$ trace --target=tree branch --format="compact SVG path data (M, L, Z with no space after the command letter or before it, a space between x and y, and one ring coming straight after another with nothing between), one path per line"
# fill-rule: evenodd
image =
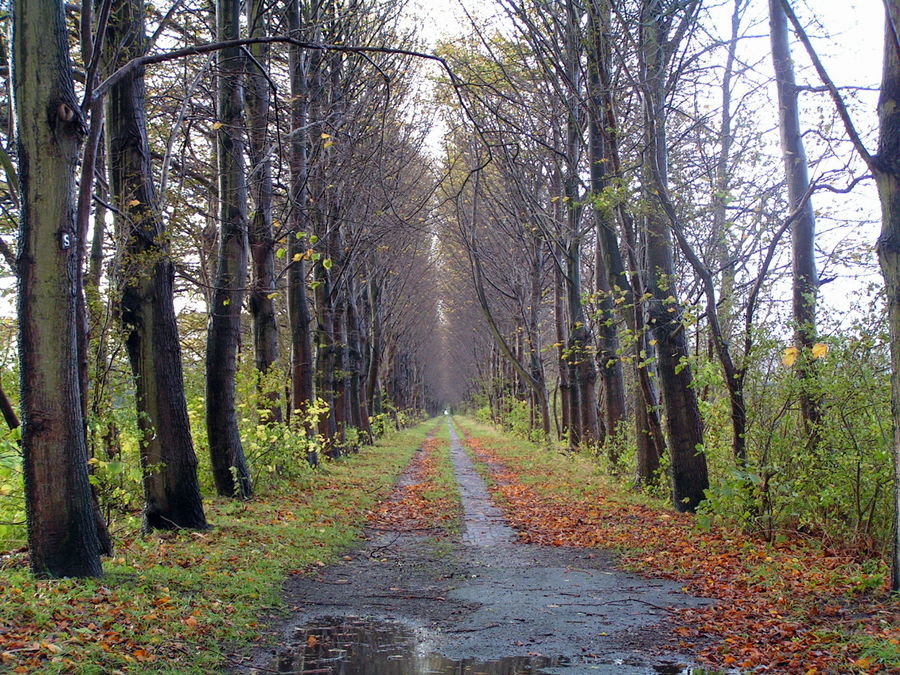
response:
M786 15L793 27L795 33L803 45L821 80L828 90L839 114L852 144L871 171L875 172L877 168L877 160L866 148L854 124L844 101L838 90L825 69L806 32L801 25L788 0L779 0Z

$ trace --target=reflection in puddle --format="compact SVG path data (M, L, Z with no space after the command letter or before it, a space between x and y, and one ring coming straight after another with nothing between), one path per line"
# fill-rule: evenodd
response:
M414 631L401 624L346 618L323 618L296 631L296 642L291 647L282 649L265 672L299 675L535 675L546 672L542 668L558 668L570 665L567 657L547 657L542 655L507 657L490 661L482 661L474 658L452 660L430 651L427 643L418 639ZM655 666L652 672L687 675L703 673L673 663Z
M470 674L475 675L537 675L542 667L563 666L568 663L568 659L537 656L510 657L488 662L475 659L453 660L427 651L427 645L420 644L413 632L401 625L346 618L332 619L326 618L297 630L294 651L283 650L272 665L276 672L285 674L382 675Z

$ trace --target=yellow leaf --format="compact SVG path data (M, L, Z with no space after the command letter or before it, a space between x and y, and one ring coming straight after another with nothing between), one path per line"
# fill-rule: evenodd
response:
M823 357L828 354L829 349L827 345L823 343L815 343L812 348L812 355L814 359L818 359Z
M793 366L796 361L799 354L798 348L794 346L790 346L784 350L782 358L782 362L785 366L789 367Z
M303 254L299 253L295 253L292 258L293 261L297 262L302 260L303 258Z
M133 199L128 202L128 207L133 207L141 204L140 200L134 199Z
M331 138L330 134L326 133L322 133L321 135L321 139L327 139Z
M333 141L327 140L323 145L324 148L329 148L333 145Z
M224 125L220 122L216 122L212 125L212 129L214 130L218 130Z

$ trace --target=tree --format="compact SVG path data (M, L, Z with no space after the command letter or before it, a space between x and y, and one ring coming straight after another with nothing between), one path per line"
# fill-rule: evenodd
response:
M220 219L219 252L209 324L207 344L206 415L209 446L216 488L220 495L246 499L252 495L252 483L241 440L236 411L235 380L238 344L240 339L240 322L247 268L247 189L244 163L243 118L244 102L242 84L244 61L240 47L229 47L218 51L218 77L216 137L218 163ZM240 2L236 0L216 0L217 38L221 41L238 39L240 24Z
M886 285L889 307L889 324L891 340L893 409L894 514L894 539L892 549L891 589L900 593L900 39L897 28L900 17L900 0L887 1L884 66L879 104L880 138L877 156L873 157L863 154L876 177L882 208L882 230L878 240L878 255ZM851 137L859 139L854 133Z
M116 226L125 242L120 277L121 315L134 382L145 497L144 524L145 529L207 528L197 474L197 461L193 447L183 381L180 345L173 300L174 267L169 252L168 231L158 206L147 139L144 72L139 67L111 86L106 99L106 132L111 195L116 206ZM144 6L143 0L114 0L105 37L107 68L110 72L145 51Z
M270 119L270 80L268 72L269 46L265 44L254 44L247 47L251 55L247 77L246 104L250 163L250 184L255 208L248 231L252 265L252 285L249 295L249 305L252 321L255 363L263 388L266 376L278 359L278 331L274 299L276 294L275 255L273 228L273 203L272 151L269 146L267 130ZM268 34L269 17L261 0L246 3L250 38L263 37ZM280 395L276 389L262 392L271 402L266 419L269 423L281 421Z
M799 117L798 89L796 85L790 49L787 19L780 0L769 0L771 49L778 97L778 116L790 211L798 211L791 226L794 340L799 353L798 372L801 382L800 400L803 423L812 448L816 446L821 415L815 387L814 366L812 351L816 338L816 300L818 292L818 278L815 256L815 218L811 200L807 157Z
M311 54L292 44L289 48L289 69L291 100L291 136L289 160L290 180L288 239L287 302L291 332L291 409L304 412L314 400L313 382L314 360L312 345L311 316L306 289L305 244L310 233L307 222L308 208L308 161L309 77L310 60L318 60L318 54ZM299 0L290 0L287 5L287 22L290 35L298 39L302 38L300 5ZM310 427L305 433L315 433Z
M893 527L891 589L900 593L900 34L897 29L900 18L900 0L888 0L886 4L883 71L878 105L879 127L880 134L877 154L873 155L867 149L854 124L842 95L823 66L804 29L787 0L780 0L781 8L802 43L816 70L832 99L854 149L875 177L881 204L882 227L877 244L878 257L885 283L888 306L888 323L890 334L893 440L892 444L893 474Z
M87 470L87 448L78 370L77 319L78 281L74 189L75 174L85 123L74 91L63 3L37 0L15 2L13 18L13 79L19 135L18 155L22 205L18 262L19 286L19 342L21 366L22 441L30 562L34 575L44 577L101 575L101 545Z
M668 161L666 139L666 111L667 75L669 66L682 38L693 21L697 6L693 1L678 11L670 11L662 0L645 0L641 7L641 25L640 52L645 133L644 137L645 197L650 204L657 203L646 216L646 287L650 297L648 303L649 326L656 344L660 385L663 395L669 439L674 504L677 509L692 511L705 497L704 492L709 487L708 472L703 446L702 421L694 389L681 306L678 302L670 225L659 200L668 188Z

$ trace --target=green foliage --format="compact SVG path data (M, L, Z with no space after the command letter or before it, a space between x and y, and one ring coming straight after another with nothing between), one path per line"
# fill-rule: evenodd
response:
M834 326L818 340L829 349L817 348L818 357L802 355L815 377L807 382L797 377L796 364L782 358L787 346L779 336L758 332L756 349L752 355L745 390L749 419L747 439L747 466L739 467L731 453L730 410L717 364L699 359L694 367L695 385L700 393L706 433L706 445L712 483L700 522L720 521L763 533L770 540L787 531L803 531L866 550L886 551L891 532L890 493L891 468L889 355L887 330L880 303L865 299L868 309L851 326ZM801 425L798 400L803 389L821 404L822 419L812 439Z
M5 430L0 437L0 552L24 546L26 540L25 525L25 504L24 500L20 449L18 443L20 436L20 427L14 430Z

